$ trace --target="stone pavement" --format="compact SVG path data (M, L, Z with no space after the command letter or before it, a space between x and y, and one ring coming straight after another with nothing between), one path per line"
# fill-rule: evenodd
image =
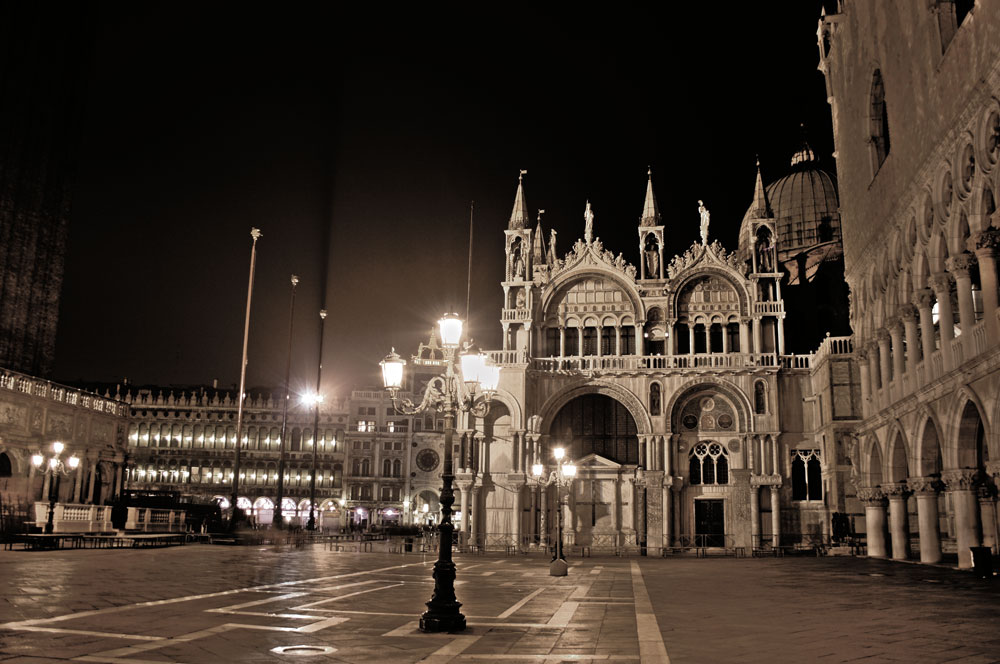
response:
M154 550L0 551L0 662L206 663L299 661L307 651L274 652L279 647L312 646L327 652L306 661L403 663L574 662L810 662L815 661L1000 662L1000 598L996 583L982 582L969 573L897 563L844 558L714 559L591 558L573 561L568 578L548 577L546 558L459 556L457 593L470 627L460 634L423 634L416 631L417 618L431 592L433 555L333 553L318 547L227 547L201 545Z

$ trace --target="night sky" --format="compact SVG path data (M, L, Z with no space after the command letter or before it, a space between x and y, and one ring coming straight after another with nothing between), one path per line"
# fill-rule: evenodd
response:
M529 210L546 209L543 226L557 229L560 256L583 234L584 202L592 201L596 233L610 249L638 265L638 225L649 164L666 229L666 254L680 253L698 237L698 199L712 211L711 236L735 250L737 229L752 196L755 156L759 153L766 183L785 175L805 122L810 143L833 172L830 112L817 62L816 32L820 1L761 3L668 3L654 13L624 6L609 13L575 9L570 15L510 4L490 13L458 5L436 13L384 7L381 13L301 6L95 4L93 52L82 57L87 88L56 357L56 380L174 385L238 383L252 226L260 227L248 370L248 386L278 386L284 381L291 272L301 277L296 301L292 385L299 390L315 381L320 306L329 308L324 347L324 386L336 392L378 384L377 363L393 345L408 356L446 309L465 310L469 204L476 201L471 332L483 348L500 348L504 232L522 167Z

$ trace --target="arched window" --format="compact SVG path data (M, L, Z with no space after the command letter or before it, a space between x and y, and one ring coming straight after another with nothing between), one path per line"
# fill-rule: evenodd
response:
M890 143L887 108L883 80L880 70L875 70L872 79L870 98L870 120L871 142L874 159L874 170L877 171L885 160L890 151Z
M661 415L661 388L659 383L654 383L650 386L649 395L649 410L651 416L657 416Z
M401 460L397 459L393 461L393 470L392 475L395 477L401 477Z
M383 462L383 466L382 473L383 477L390 477L392 474L392 461L389 459L385 459Z
M333 466L333 481L332 479L333 486L338 488L342 485L343 477L343 464L338 463Z
M370 459L363 459L361 465L361 475L365 477L371 476L371 463Z
M766 388L763 381L757 381L754 386L754 408L756 414L766 414L767 410Z
M292 430L290 441L290 451L300 451L301 449L302 437L301 430L297 427Z
M361 460L357 458L352 460L352 476L360 476L361 472Z
M5 453L0 453L0 477L12 477L12 465L9 456Z
M728 453L721 444L714 442L700 442L692 449L689 455L689 480L692 485L713 484L728 484Z
M793 500L822 500L822 477L819 450L792 450L792 478Z

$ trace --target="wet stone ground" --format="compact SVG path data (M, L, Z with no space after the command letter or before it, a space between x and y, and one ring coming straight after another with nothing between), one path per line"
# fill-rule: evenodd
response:
M457 591L469 628L456 634L425 634L417 631L417 619L432 591L432 555L330 552L317 545L301 548L192 546L153 550L1 551L0 565L0 663L75 661L116 663L303 662L455 663L672 662L1000 662L1000 582L985 582L966 572L899 563L847 558L728 559L572 558L568 577L549 577L547 560L537 557L457 556Z

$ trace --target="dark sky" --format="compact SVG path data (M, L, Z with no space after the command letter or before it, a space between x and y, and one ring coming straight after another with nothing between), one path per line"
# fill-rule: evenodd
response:
M584 203L589 198L596 213L595 232L611 250L638 264L637 226L650 164L671 254L683 251L698 236L698 198L712 211L711 235L734 250L738 225L752 197L755 155L760 155L766 183L785 175L804 122L813 148L828 160L832 149L830 113L817 63L818 0L758 3L668 3L655 12L628 6L567 13L509 5L492 12L455 6L437 13L381 7L381 13L297 5L96 4L94 50L85 67L88 88L57 348L56 379L67 381L130 381L140 383L234 385L238 380L252 225L261 228L250 337L248 385L281 385L286 361L290 273L300 274L295 320L292 387L314 382L321 302L328 308L324 352L324 385L336 391L378 383L377 364L393 344L407 356L446 309L464 310L470 201L475 200L472 333L483 347L499 348L503 238L521 167L530 211L545 208L544 229L556 228L560 255L582 234Z

